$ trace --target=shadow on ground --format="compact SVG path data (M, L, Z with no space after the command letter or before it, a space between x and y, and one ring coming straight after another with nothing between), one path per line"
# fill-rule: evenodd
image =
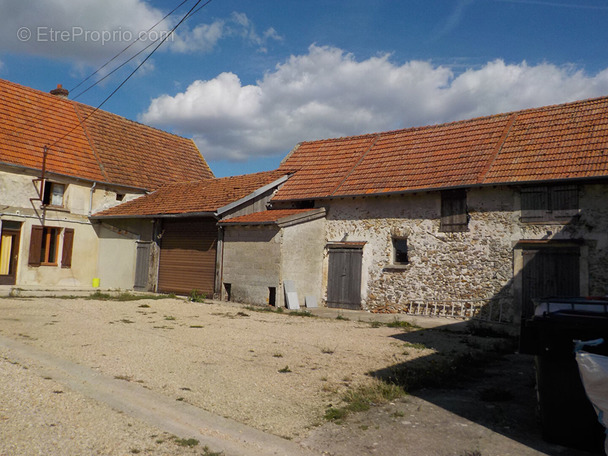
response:
M579 456L604 454L601 448L572 449L548 443L542 439L536 416L536 402L534 364L533 357L516 353L516 340L495 335L469 333L465 334L445 333L445 337L433 337L432 331L442 331L441 327L430 330L419 330L395 334L393 337L403 342L405 346L433 348L435 353L377 371L371 374L385 381L400 385L412 396L417 397L547 455L562 455ZM456 348L463 344L468 348L464 351Z

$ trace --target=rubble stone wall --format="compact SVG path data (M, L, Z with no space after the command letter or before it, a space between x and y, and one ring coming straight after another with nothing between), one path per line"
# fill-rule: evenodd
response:
M468 232L446 233L439 231L441 203L439 191L384 197L348 198L331 201L327 216L326 231L327 241L364 241L361 291L363 308L371 310L389 306L397 310L403 309L414 301L460 301L492 303L492 319L516 322L518 317L513 294L514 264L513 260L517 242L521 240L560 239L584 239L588 250L589 292L593 294L608 294L608 249L607 245L608 209L602 198L607 186L587 185L580 192L581 217L569 224L529 224L520 222L520 203L518 189L510 187L486 187L467 190L467 199L469 219ZM392 267L392 237L407 238L409 263L404 266Z

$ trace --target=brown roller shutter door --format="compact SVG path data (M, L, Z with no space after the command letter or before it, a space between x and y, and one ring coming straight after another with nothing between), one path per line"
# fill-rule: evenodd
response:
M165 220L163 224L159 269L158 288L160 292L187 295L193 290L197 290L212 298L214 292L217 234L216 219L205 219L175 220Z

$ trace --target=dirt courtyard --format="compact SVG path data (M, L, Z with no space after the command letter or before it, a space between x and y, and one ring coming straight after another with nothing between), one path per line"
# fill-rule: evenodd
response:
M83 299L0 298L0 335L101 373L264 431L299 443L319 454L367 454L465 456L587 454L541 442L534 428L531 398L532 384L529 359L508 355L485 365L478 376L450 377L451 359L479 351L497 348L501 340L467 334L358 321L341 315L331 319L284 312L271 312L225 303L194 303L179 299L119 301ZM43 378L14 360L9 349L0 347L0 454L37 454L44 447L47 454L215 454L201 447L167 446L168 437L122 414L109 418L114 412L57 384L52 378ZM430 387L330 422L325 417L328 410L344 410L344 395L379 386L378 376L402 375L409 365L415 374L407 377L412 383L428 381ZM508 399L482 401L477 393L494 385L494 391L507 391ZM439 389L431 380L435 373L443 375Z

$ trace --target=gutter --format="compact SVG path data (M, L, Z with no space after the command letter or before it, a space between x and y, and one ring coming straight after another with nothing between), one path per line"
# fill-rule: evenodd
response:
M550 184L557 184L561 183L565 184L590 183L608 180L608 175L603 176L594 176L574 178L566 178L538 180L512 181L484 183L478 183L441 187L431 187L402 190L398 190L387 192L365 193L319 196L312 196L304 198L278 199L272 199L270 203L284 203L298 201L306 201L313 200L317 201L350 198L377 197L388 196L449 190L492 187L499 186L543 185Z
M98 183L101 185L105 185L117 189L142 193L149 193L148 189L144 188L129 186L103 181L98 181L81 177L53 172L46 170L45 174L47 179L51 176L56 176L61 178L74 180L78 182ZM38 175L41 171L40 169L18 165L6 162L0 162L0 166L28 171Z
M178 214L158 214L136 215L129 215L107 216L101 216L91 215L90 218L94 220L115 219L169 219L174 218L197 217L207 217L218 218L215 212L205 211L207 212L180 213Z
M93 203L93 197L97 182L94 182L91 188L90 193L90 198L89 211L88 213L89 217L90 217L92 213Z

